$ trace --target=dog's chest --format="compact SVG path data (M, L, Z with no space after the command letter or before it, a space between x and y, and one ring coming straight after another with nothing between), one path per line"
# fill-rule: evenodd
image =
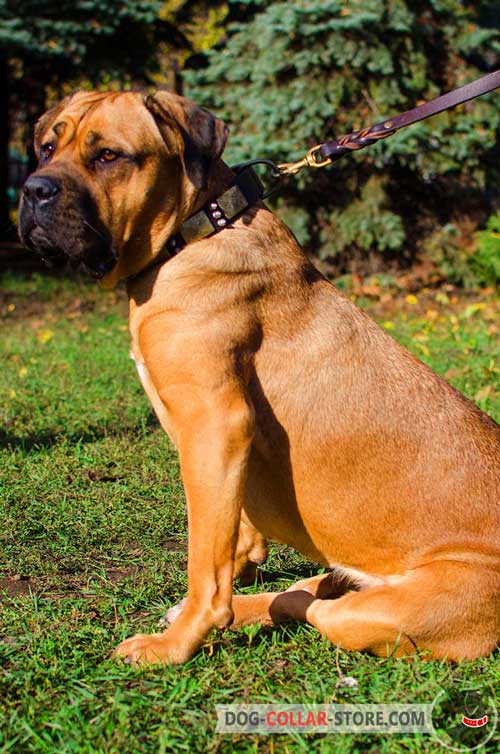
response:
M151 379L149 372L142 354L137 346L134 342L131 347L130 356L135 364L140 381L145 392L148 397L158 419L162 427L167 434L174 445L176 444L175 434L173 428L168 412L157 391Z

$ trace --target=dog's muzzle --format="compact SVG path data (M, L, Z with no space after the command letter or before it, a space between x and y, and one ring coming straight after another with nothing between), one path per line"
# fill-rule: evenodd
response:
M64 265L68 260L95 278L101 278L113 268L117 260L117 255L113 252L109 235L99 219L95 204L88 191L80 187L72 178L33 173L26 181L23 188L19 216L19 234L24 245L39 255L51 267Z

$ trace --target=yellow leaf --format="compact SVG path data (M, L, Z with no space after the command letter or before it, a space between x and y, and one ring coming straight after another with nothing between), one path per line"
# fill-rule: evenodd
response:
M467 319L477 312L482 310L486 308L486 304L483 302L479 302L468 305L460 317Z
M40 330L37 334L38 340L42 343L46 343L50 341L53 337L54 335L53 331L46 329L48 330Z
M9 393L9 398L14 399L16 397L16 393L15 390L11 389L9 389L8 395Z
M28 371L29 370L25 367L23 367L19 370L18 374L21 379L22 379L27 376Z
M418 348L419 348L426 357L430 356L430 351L427 345L426 345L422 343L417 343Z
M405 299L408 304L413 305L417 304L418 302L418 300L416 296L412 294L408 294Z
M393 322L391 321L384 321L383 323L383 327L388 330L394 329L395 326Z
M13 312L15 309L15 304L11 303L9 305L8 303L7 310L9 312Z

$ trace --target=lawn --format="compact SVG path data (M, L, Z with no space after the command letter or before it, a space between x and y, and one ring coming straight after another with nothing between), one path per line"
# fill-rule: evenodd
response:
M181 667L135 669L109 660L114 645L136 631L154 631L164 610L183 596L186 588L186 516L176 454L155 420L129 357L124 292L104 293L93 284L40 276L26 277L10 273L0 278L0 434L0 511L0 752L43 753L235 752L436 752L445 750L427 736L221 736L215 733L215 703L242 702L431 702L440 690L467 683L490 689L500 708L500 655L452 666L440 662L385 660L337 650L307 626L215 632L191 661ZM378 291L375 283L359 301L397 338L495 417L500 420L500 300L489 293L463 295L449 289L412 294ZM281 588L316 569L288 548L274 546L257 588ZM358 685L352 688L341 683L344 676L354 676Z

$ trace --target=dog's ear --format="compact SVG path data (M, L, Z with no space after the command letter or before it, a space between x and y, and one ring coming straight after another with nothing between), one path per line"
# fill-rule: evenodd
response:
M144 98L144 104L154 118L167 148L178 153L182 160L185 172L192 183L199 190L206 189L212 168L223 152L228 137L228 129L223 121L215 117L211 113L179 95L164 91L159 91L154 96L149 95Z

